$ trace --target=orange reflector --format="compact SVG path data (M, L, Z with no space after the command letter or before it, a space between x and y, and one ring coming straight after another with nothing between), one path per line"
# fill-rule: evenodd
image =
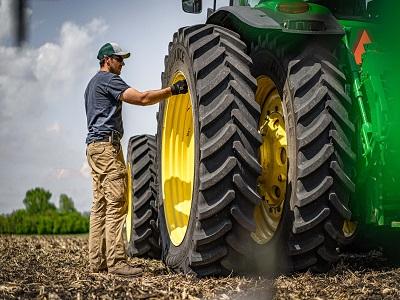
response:
M365 51L365 49L364 45L370 43L371 43L371 39L366 30L363 30L362 34L361 34L357 43L356 42L353 51L356 63L359 64L361 64L362 60L362 55Z
M300 2L289 2L285 3L280 3L277 8L280 12L292 14L296 14L303 13L307 12L309 9L309 5L308 3Z

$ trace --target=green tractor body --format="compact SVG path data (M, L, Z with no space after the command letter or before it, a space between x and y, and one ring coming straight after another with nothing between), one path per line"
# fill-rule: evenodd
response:
M162 104L158 115L157 162L158 172L152 173L158 200L158 231L163 260L174 270L205 276L254 271L275 273L310 269L316 272L326 271L338 258L338 249L354 242L372 241L393 254L400 248L397 240L400 228L400 139L396 136L400 122L400 109L396 54L399 44L391 31L399 8L389 6L387 1L292 1L266 0L262 1L230 0L230 6L209 10L206 24L183 28L178 31L170 44L162 79L163 87L185 77L189 85L189 96L176 98L171 97ZM197 13L201 11L202 1L182 0L185 12ZM133 231L132 242L146 240L145 233ZM139 216L129 216L134 223L146 214L144 210ZM137 200L131 198L133 208Z

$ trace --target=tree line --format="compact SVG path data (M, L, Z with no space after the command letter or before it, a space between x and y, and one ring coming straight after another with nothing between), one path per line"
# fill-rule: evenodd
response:
M50 203L51 193L43 188L37 187L26 192L25 197L23 201L25 208L17 210L7 215L0 215L0 234L62 234L85 233L89 232L89 215L83 214L76 210L72 199L65 194L61 194L59 200L59 207L57 208L54 204Z

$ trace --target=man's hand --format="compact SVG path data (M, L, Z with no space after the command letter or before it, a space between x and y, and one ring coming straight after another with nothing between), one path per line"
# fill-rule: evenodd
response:
M141 92L131 87L125 90L120 96L120 100L132 104L145 106L154 104L159 102L173 95L184 94L188 92L188 86L186 80L181 80L169 87L164 88L164 89Z
M172 95L185 94L188 92L188 86L186 80L180 80L171 86L171 91Z

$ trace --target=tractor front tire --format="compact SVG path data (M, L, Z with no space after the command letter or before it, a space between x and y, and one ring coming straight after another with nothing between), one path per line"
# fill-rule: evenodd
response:
M227 275L233 272L245 272L252 255L249 245L252 241L249 234L256 229L253 219L254 207L261 201L257 191L257 179L261 170L257 158L261 137L257 130L257 121L259 117L259 108L254 99L256 81L250 73L251 60L246 53L246 45L240 40L239 35L222 27L211 25L198 25L180 29L174 36L165 60L165 72L161 75L164 88L181 79L187 79L190 94L173 96L160 105L158 125L158 173L161 178L159 186L160 215L160 230L162 239L163 259L168 267L176 271L194 274L198 276Z

